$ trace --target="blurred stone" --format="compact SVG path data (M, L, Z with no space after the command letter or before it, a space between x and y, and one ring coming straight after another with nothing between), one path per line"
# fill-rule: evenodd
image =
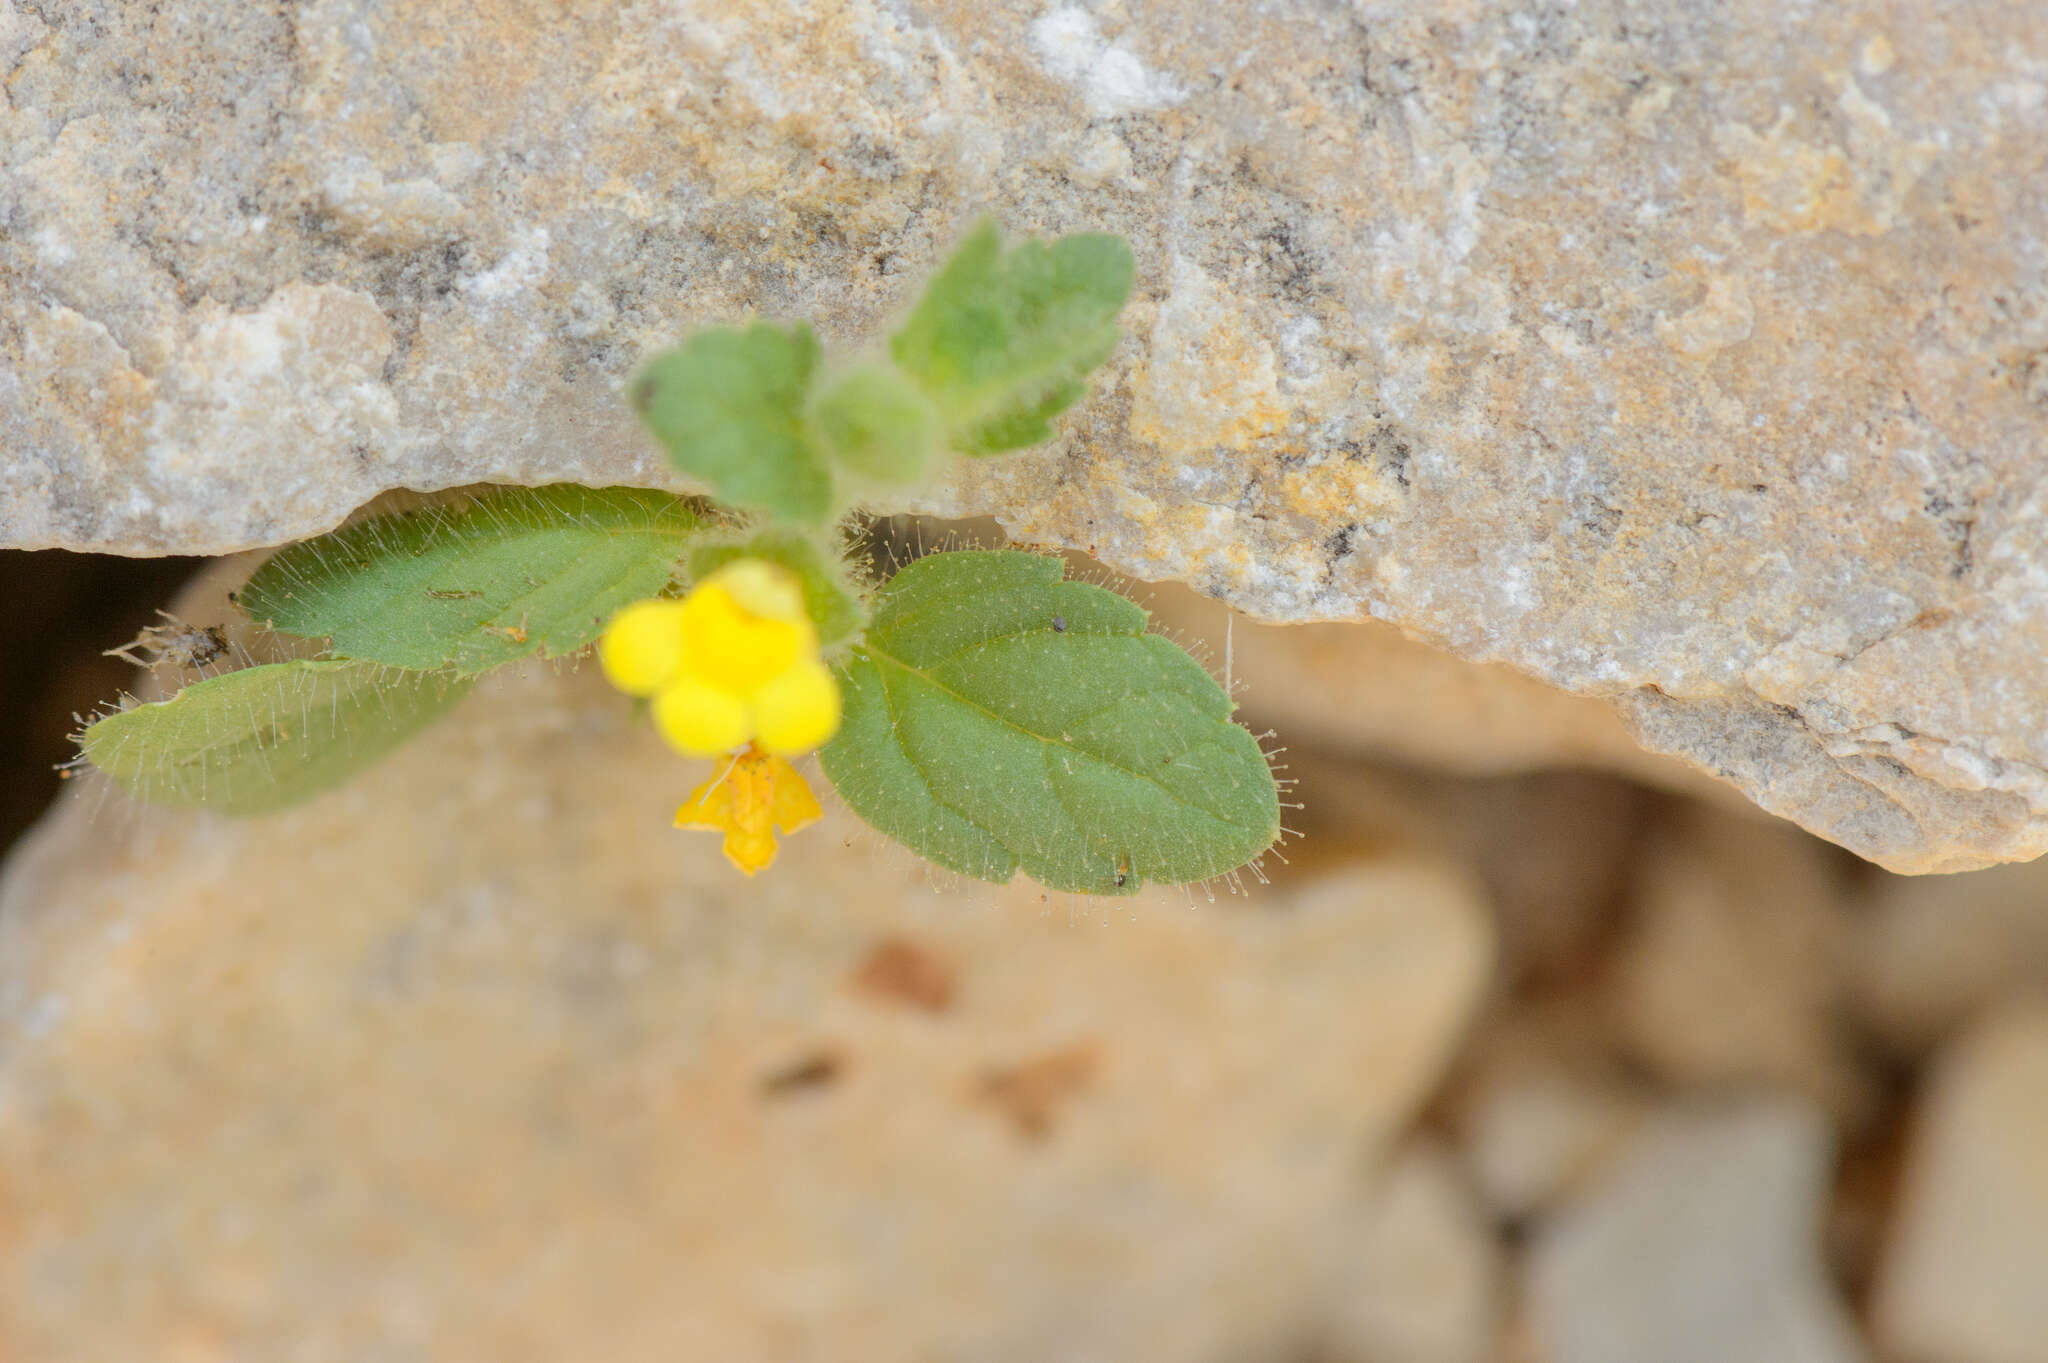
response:
M934 895L918 866L835 811L751 883L723 863L715 837L672 831L668 813L701 773L672 757L595 674L536 669L492 678L452 716L345 789L262 821L142 811L86 791L51 817L8 867L0 911L0 1358L787 1359L791 1357L1212 1360L1312 1329L1344 1259L1361 1162L1387 1147L1439 1075L1486 978L1487 920L1474 886L1434 861L1395 858L1331 870L1241 904L1166 892L1109 904L966 884Z
M1584 767L1611 771L1670 789L1741 804L1725 786L1677 759L1644 750L1606 701L1560 691L1500 663L1475 662L1414 639L1375 619L1342 624L1277 625L1245 619L1223 603L1174 584L1132 584L1135 592L1169 635L1202 642L1213 671L1228 675L1252 723L1283 728L1291 744L1439 768L1467 776L1519 773L1549 768Z
M1613 966L1613 1007L1625 1046L1661 1078L1679 1087L1764 1086L1803 1092L1840 1118L1855 1119L1868 1108L1871 1082L1858 1068L1843 1012L1850 919L1830 849L1794 829L1697 810L1674 812L1643 848L1633 889L1634 918L1623 930Z
M1495 909L1504 984L1523 985L1565 981L1584 972L1599 958L1618 917L1649 800L1640 789L1614 779L1581 772L1551 772L1474 785L1450 826L1451 840L1484 881Z
M1294 809L1287 809L1286 825L1306 835L1283 846L1288 861L1304 867L1355 856L1361 850L1423 848L1473 870L1488 890L1498 942L1495 992L1569 984L1595 968L1620 915L1636 839L1655 796L1632 783L1590 772L1554 771L1480 779L1444 775L1423 767L1386 765L1359 757L1333 756L1319 745L1286 742L1280 757ZM1745 805L1743 815L1762 821L1770 819ZM1291 735L1283 718L1276 734Z
M1331 1288L1333 1306L1317 1342L1316 1363L1485 1363L1497 1327L1502 1256L1490 1222L1465 1182L1451 1153L1431 1140L1417 1140L1402 1148L1358 1213L1360 1220Z
M1905 1090L1899 1087L1886 1092L1884 1106L1843 1144L1832 1189L1824 1231L1826 1261L1834 1281L1851 1301L1867 1302L1897 1201L1906 1153L1910 1111Z
M1976 1025L1941 1058L1921 1102L1897 1216L1878 1278L1873 1308L1878 1342L1897 1363L2043 1363L2048 1360L2048 998L2009 1005Z
M997 513L1019 537L1090 549L1136 577L1180 580L1272 620L1374 620L1615 707L1638 738L1894 870L1955 870L2048 852L2048 526L2037 469L2048 404L2048 275L2039 250L2048 114L2033 0L1581 4L1533 10L1508 0L1226 9L1187 1L1101 9L1019 0L899 7L870 0L537 6L314 0L292 6L0 0L0 543L164 554L275 544L328 528L382 489L489 482L673 483L620 397L636 365L691 326L750 314L810 318L848 345L872 344L977 212L1020 230L1124 232L1141 262L1125 346L1053 450L961 468L920 510ZM1612 742L1612 724L1579 711L1587 744Z
M1378 837L1432 846L1480 873L1497 918L1503 984L1572 972L1582 964L1615 917L1646 798L1635 780L1691 793L1757 818L1766 818L1724 786L1637 746L1598 703L1568 696L1494 665L1470 663L1377 625L1272 626L1252 622L1181 587L1119 583L1148 608L1161 632L1197 647L1214 674L1228 678L1245 724L1277 735L1305 808L1289 822L1351 842ZM1578 741L1589 731L1608 734L1595 743Z
M1611 1078L1601 1079L1556 1066L1519 1073L1495 1073L1480 1081L1464 1102L1463 1126L1467 1159L1476 1180L1495 1214L1508 1221L1521 1221L1548 1211L1599 1178L1637 1135L1650 1104Z
M1456 1133L1468 1172L1493 1214L1506 1224L1528 1224L1601 1179L1634 1140L1659 1097L1626 1056L1598 988L1598 962L1587 961L1578 980L1557 980L1500 997L1478 1023L1434 1109Z
M1757 1101L1724 1111L1675 1109L1652 1126L1608 1179L1546 1226L1532 1248L1527 1322L1545 1363L1725 1363L1731 1360L1769 1360L1773 1363L1855 1363L1866 1356L1820 1265L1820 1220L1828 1189L1831 1142L1825 1117L1810 1105Z
M1935 879L1882 877L1870 897L1870 914L1853 941L1854 981L1862 1020L1902 1054L1918 1057L1981 1009L2006 996L2029 989L2048 991L2048 860Z

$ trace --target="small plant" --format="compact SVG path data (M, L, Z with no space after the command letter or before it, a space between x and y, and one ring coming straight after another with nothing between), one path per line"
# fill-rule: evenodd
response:
M948 455L987 458L1042 442L1114 346L1133 263L1121 238L1082 234L1003 249L992 223L972 232L881 355L828 366L809 327L759 323L704 331L653 360L631 385L632 403L676 465L710 489L705 500L625 488L497 488L464 505L377 517L273 554L236 597L253 621L317 644L318 656L243 668L95 719L79 736L83 756L144 800L257 815L342 782L451 707L485 671L595 649L606 678L642 703L655 731L677 751L715 764L675 816L678 826L722 831L726 855L750 876L774 860L778 839L819 817L819 804L791 761L815 750L824 774L856 815L924 857L963 874L1001 883L1020 869L1050 888L1109 895L1223 875L1261 854L1278 835L1278 794L1265 757L1223 689L1183 649L1148 631L1145 611L1110 590L1066 578L1061 559L1018 551L959 550L923 556L875 587L856 566L849 508L930 480Z

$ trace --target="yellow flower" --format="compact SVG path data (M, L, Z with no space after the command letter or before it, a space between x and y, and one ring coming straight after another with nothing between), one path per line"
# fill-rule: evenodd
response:
M674 821L678 828L724 829L723 851L730 861L749 876L772 863L779 849L773 828L788 836L819 818L822 811L803 777L786 761L763 750L759 745L750 745L713 778L698 787L678 810Z
M815 629L804 607L800 583L788 570L759 559L739 559L711 574L681 600L646 600L627 606L611 621L600 640L598 654L605 676L624 692L649 698L655 726L671 745L689 756L714 756L751 742L772 755L796 755L821 745L838 730L842 701L834 677L820 659Z

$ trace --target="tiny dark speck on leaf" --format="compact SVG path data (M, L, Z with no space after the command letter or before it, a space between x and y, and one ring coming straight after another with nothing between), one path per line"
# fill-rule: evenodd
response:
M643 376L632 388L632 402L636 409L644 410L651 404L655 391L655 384L652 376Z
M1066 622L1063 616L1055 615L1052 621L1052 627L1055 632L1064 632L1066 628Z

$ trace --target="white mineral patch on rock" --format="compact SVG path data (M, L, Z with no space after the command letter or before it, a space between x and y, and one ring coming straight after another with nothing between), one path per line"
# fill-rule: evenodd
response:
M463 211L463 203L429 177L414 177L388 184L380 171L361 157L351 157L326 172L321 185L324 203L365 240L396 248L416 248L454 234Z
M1157 307L1150 337L1150 365L1134 379L1131 423L1144 439L1164 449L1194 456L1242 448L1277 428L1286 417L1279 400L1274 350L1248 323L1244 308L1197 265L1181 259L1173 267L1170 293Z
M1694 357L1710 359L1721 350L1747 339L1753 330L1755 318L1746 290L1739 279L1716 277L1708 281L1703 301L1674 319L1659 317L1656 326L1657 336L1673 349Z
M0 73L11 73L22 54L37 44L48 30L34 14L24 12L11 0L0 0Z
M155 385L157 397L141 435L142 476L129 490L147 495L170 532L205 498L238 494L255 517L315 496L321 478L298 457L307 447L329 450L333 459L373 469L390 462L398 408L381 375L392 344L388 321L368 294L336 286L294 284L247 313L217 308L195 311L193 330Z
M1082 89L1091 113L1102 118L1169 107L1185 98L1185 93L1172 79L1149 69L1125 44L1108 41L1100 31L1096 18L1080 6L1065 5L1050 10L1029 25L1031 46L1053 75Z

